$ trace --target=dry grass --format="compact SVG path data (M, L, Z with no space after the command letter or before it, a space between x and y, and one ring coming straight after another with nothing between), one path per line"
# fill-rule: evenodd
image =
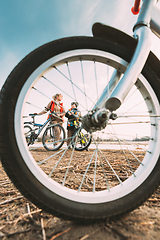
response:
M73 222L63 220L49 214L39 209L21 195L8 178L1 165L0 166L0 185L1 189L0 196L0 239L5 240L9 239L18 240L22 239L25 240L39 239L46 240L51 240L55 239L60 240L65 239L74 240L79 239L83 240L88 239L96 240L105 239L109 240L120 239L140 239L142 240L159 239L160 233L160 187L156 192L145 204L131 213L119 220L112 222L105 221L104 223L85 225L81 224L78 225Z

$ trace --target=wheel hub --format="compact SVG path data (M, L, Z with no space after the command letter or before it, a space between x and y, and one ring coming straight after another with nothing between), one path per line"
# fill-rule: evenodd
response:
M105 109L97 109L95 110L90 112L83 117L82 122L82 126L85 130L89 132L93 132L104 129L106 126L108 122L109 118L109 111Z

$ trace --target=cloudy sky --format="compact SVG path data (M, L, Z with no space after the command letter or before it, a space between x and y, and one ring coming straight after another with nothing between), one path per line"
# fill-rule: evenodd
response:
M133 16L130 10L133 4L133 0L59 0L14 0L5 0L1 2L0 13L0 71L1 75L0 82L0 89L6 78L10 72L22 58L28 54L29 52L43 44L56 39L76 35L91 35L91 28L93 23L98 21L118 28L132 35L132 26L136 20L137 16ZM153 48L157 50L157 47ZM155 44L157 40L155 40Z

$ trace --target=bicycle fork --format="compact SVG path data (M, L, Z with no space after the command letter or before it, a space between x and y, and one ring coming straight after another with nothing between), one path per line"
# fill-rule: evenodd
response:
M102 94L90 113L84 116L83 123L83 127L88 131L94 131L102 129L106 126L109 119L112 118L113 120L117 117L112 112L118 109L121 105L131 89L136 82L145 64L150 52L152 40L152 33L150 27L151 18L153 7L157 0L143 0L143 4L138 18L137 22L133 28L134 36L138 41L137 46L134 53L132 58L122 78L121 77L122 74L117 70L114 71L109 83L104 90Z
M134 32L134 36L138 41L136 49L130 63L129 64L123 76L114 89L110 96L105 103L105 108L111 110L109 111L114 111L118 109L121 105L127 95L137 80L145 64L147 59L150 52L152 40L152 33L150 27L151 16L154 3L156 3L156 0L145 0L142 6L137 22L133 28ZM112 85L116 84L117 78L116 81L113 77L113 81Z

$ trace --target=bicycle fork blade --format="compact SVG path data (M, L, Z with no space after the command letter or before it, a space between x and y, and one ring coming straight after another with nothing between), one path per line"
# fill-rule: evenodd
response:
M114 111L118 109L133 86L136 82L144 66L150 52L150 51L152 40L151 30L147 26L143 26L136 30L135 34L138 39L138 41L136 49L130 63L127 68L123 76L114 89L110 96L107 100L105 104L105 108L111 111Z

